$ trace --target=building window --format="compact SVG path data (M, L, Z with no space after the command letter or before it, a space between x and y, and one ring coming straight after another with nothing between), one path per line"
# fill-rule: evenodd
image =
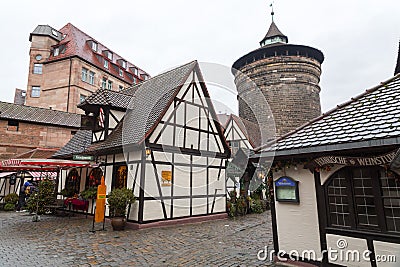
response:
M7 130L10 131L18 131L19 129L19 121L13 120L8 120Z
M109 65L107 60L104 60L104 66L107 70Z
M80 103L84 102L86 97L85 95L80 94Z
M122 188L126 188L127 184L127 165L120 165L122 166L118 166L115 170L113 182L113 188L118 188L118 189Z
M40 86L32 86L31 97L40 97Z
M96 42L92 42L92 43L91 47L93 51L97 51L97 43Z
M107 54L108 59L112 60L113 58L113 54L112 53L108 51Z
M133 68L133 71L134 75L138 76L138 68L134 67L136 68Z
M102 80L102 89L106 89L107 87L107 80L108 79L104 78Z
M122 85L119 85L119 89L121 92L124 88Z
M133 77L133 84L137 84L137 78L135 77Z
M234 140L230 142L231 146L231 149L232 155L235 155L238 151L240 147L240 141L234 141Z
M400 234L400 178L395 176L392 172L388 171L381 167L357 168L352 168L348 167L340 170L331 176L326 185L327 210L329 226L337 228L345 228L363 231L378 231L383 233L387 232Z
M103 175L103 171L101 170L102 169L98 167L93 169L92 169L89 174L89 179L86 180L86 188L92 187L96 187L101 184L101 178Z
M59 48L58 47L54 49L53 52L53 56L58 56L59 54Z
M82 68L82 81L85 81L86 83L88 74L88 69L84 68Z
M42 74L42 68L43 64L34 63L36 64L34 64L33 73L36 74Z
M95 73L91 71L89 71L89 83L92 85L94 85L95 81Z
M122 60L121 59L120 63L123 68L126 69L126 61Z
M119 76L123 77L123 70L121 69L119 69Z
M108 80L108 84L107 88L110 90L112 90L112 81Z
M67 176L65 184L65 189L67 192L69 196L74 196L74 195L79 193L80 191L80 182L81 178L77 169L76 168L72 168L74 169L71 169Z

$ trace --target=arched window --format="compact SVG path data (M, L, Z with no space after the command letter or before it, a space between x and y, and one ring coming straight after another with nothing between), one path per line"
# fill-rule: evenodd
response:
M346 167L333 174L324 185L326 198L328 226L332 227L353 229L371 231L390 232L400 234L400 179L393 173L381 167L361 167L357 168L351 167Z
M80 190L80 182L81 178L77 169L75 168L74 168L70 170L67 176L66 181L65 187L72 195L74 194L78 194Z
M120 166L116 166L114 173L113 188L126 188L127 186L127 165L118 165Z
M103 176L103 172L101 168L97 167L97 168L92 169L89 174L89 178L88 176L86 187L96 187L101 184L101 177Z

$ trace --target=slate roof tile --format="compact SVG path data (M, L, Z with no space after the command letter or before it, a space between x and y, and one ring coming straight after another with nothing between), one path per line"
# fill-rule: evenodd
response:
M81 115L73 113L69 113L61 111L47 109L27 106L4 102L0 102L0 119L9 119L28 122L39 123L61 126L71 127L75 128L79 128L81 123Z
M92 137L92 131L90 130L79 130L70 140L67 144L55 153L52 157L55 158L67 158L72 157L73 154L79 154L83 152L91 145Z

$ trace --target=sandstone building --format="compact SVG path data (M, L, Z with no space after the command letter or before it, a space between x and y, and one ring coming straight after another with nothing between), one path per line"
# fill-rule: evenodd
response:
M76 106L84 100L88 95L101 88L118 91L148 79L149 75L144 71L117 54L73 25L69 23L59 30L53 28L47 25L38 25L30 35L31 46L28 82L26 96L26 105L76 113L80 112Z
M244 118L260 125L264 132L271 131L273 127L270 116L271 112L276 126L276 136L281 136L291 131L321 114L320 97L320 88L319 84L321 71L321 64L324 59L322 52L314 48L301 45L288 44L288 37L281 33L273 20L266 35L260 42L261 47L239 58L233 65L233 71L238 92L239 108L239 115ZM254 94L259 90L269 105ZM267 139L274 139L270 134L266 134ZM256 84L249 84L249 79Z
M44 148L59 148L65 145L79 129L81 122L81 115L59 111L21 105L3 102L0 102L0 160L3 160L15 157L17 155L30 151L39 147Z

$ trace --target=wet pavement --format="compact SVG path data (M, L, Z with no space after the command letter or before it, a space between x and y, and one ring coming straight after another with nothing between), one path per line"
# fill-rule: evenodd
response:
M139 230L127 230L120 232L113 231L109 222L106 222L106 231L90 232L92 221L81 216L64 217L48 216L41 216L40 222L32 222L32 216L26 213L6 212L0 212L0 266L127 266L271 266L270 261L261 261L257 259L257 252L268 246L272 249L272 241L271 218L268 211L261 214L252 214L235 219L218 220L199 223ZM102 228L100 223L96 228Z

